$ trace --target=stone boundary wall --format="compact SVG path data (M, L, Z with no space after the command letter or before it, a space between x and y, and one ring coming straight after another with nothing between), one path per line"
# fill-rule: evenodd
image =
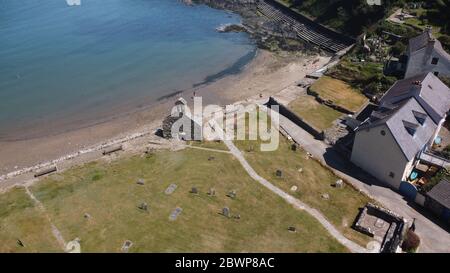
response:
M285 106L281 104L275 99L272 97L270 97L268 102L265 104L269 107L273 105L278 105L279 107L279 113L287 118L302 128L317 139L319 140L323 140L324 138L324 131L320 130L309 124L300 117Z
M313 96L318 102L327 106L335 110L345 114L349 114L353 115L356 113L341 106L337 105L332 101L330 100L326 100L322 98L321 98L319 94L311 90L310 87L308 87L307 92L307 94Z

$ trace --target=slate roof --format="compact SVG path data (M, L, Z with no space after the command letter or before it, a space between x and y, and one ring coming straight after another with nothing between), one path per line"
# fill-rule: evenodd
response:
M442 181L437 184L437 185L433 187L431 191L427 193L428 196L434 200L447 208L450 208L450 182L446 180L442 180Z
M357 130L362 130L383 125L387 126L395 140L407 159L410 160L414 158L417 154L428 142L432 137L437 128L437 124L429 117L427 116L425 111L414 97L410 97L398 102L394 104L387 103L383 104L373 113L371 117L362 124ZM420 124L423 118L425 118L425 123ZM412 135L409 130L414 131Z
M444 118L450 107L450 88L440 81L440 79L432 73L426 73L402 80L396 82L386 93L380 100L380 104L386 103L394 104L409 97L414 97L425 110L428 115L437 123Z
M430 31L424 31L423 33L416 37L410 39L409 42L409 52L414 52L419 50L427 46L430 40L434 39Z

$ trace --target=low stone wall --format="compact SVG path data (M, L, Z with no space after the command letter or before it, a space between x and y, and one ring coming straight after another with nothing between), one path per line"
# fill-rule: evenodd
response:
M309 124L285 106L281 104L272 97L270 97L268 103L267 101L266 106L271 107L269 106L275 105L279 106L279 113L287 118L302 128L317 139L319 140L323 140L324 138L324 132L315 128L315 127Z
M312 96L315 97L316 101L329 107L334 109L335 110L345 114L349 114L353 115L356 113L341 106L337 105L332 101L321 98L319 94L313 91L309 88L307 90L307 94Z

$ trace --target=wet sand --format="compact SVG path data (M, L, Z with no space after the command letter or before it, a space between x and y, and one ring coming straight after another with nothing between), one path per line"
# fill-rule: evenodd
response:
M52 134L51 123L48 129L48 135L22 140L0 141L0 175L6 174L47 162L81 150L98 146L116 139L123 139L133 134L152 133L161 126L161 120L169 114L175 100L180 97L184 97L190 103L193 93L203 97L203 105L213 104L224 105L248 98L261 95L267 97L276 93L300 80L307 74L320 68L328 61L330 57L296 55L284 53L276 54L263 50L259 50L255 58L238 74L226 76L211 83L194 88L164 99L156 103L131 111L123 109L115 109L119 114L113 119L87 127L62 133Z

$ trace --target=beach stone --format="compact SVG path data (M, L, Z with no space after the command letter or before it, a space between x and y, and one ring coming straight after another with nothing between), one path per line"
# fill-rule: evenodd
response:
M294 185L295 186L292 186L290 190L293 192L296 192L298 189L298 187Z
M228 207L224 207L222 210L222 215L228 218L230 214L230 211Z
M183 208L178 207L174 209L171 213L169 217L169 220L174 221L176 220L179 215L180 213L181 215L182 209Z
M126 240L122 246L121 251L124 253L128 253L130 248L132 247L133 243L132 241L128 240Z
M145 183L144 179L138 179L136 183L139 185L144 185Z
M321 195L322 198L326 200L329 200L330 197L329 194L325 193Z
M177 186L176 184L173 184L169 185L169 187L165 190L165 194L169 195L173 193L177 187Z

